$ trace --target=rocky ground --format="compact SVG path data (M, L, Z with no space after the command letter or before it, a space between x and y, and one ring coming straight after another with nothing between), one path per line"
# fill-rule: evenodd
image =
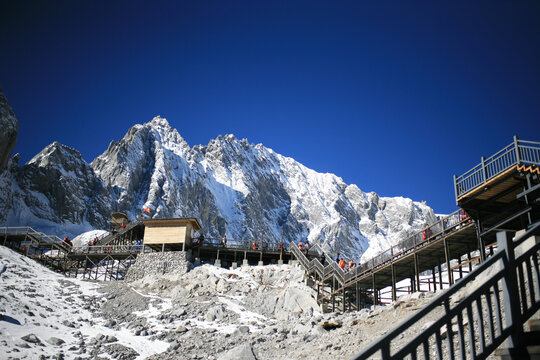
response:
M250 267L228 270L208 265L196 266L186 273L172 273L158 277L151 275L132 282L91 282L78 279L67 279L44 268L30 260L0 246L0 314L0 359L269 359L311 359L322 356L335 359L348 359L428 302L434 293L417 293L403 297L391 305L344 314L322 314L318 310L314 291L304 284L304 272L300 267L291 265ZM410 329L397 341L396 346L404 345L425 323ZM335 329L325 329L324 322L336 324Z

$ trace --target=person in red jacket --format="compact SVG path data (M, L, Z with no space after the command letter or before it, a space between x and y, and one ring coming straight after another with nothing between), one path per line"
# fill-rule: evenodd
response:
M432 233L431 229L430 229L428 224L425 224L425 230L424 230L422 235L422 239L425 240L429 239L432 235Z
M342 257L339 262L339 267L344 270L346 262L345 261Z

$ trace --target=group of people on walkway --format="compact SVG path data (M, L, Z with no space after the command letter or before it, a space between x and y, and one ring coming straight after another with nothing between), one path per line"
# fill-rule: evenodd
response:
M92 240L89 240L88 242L88 246L89 248L96 245L98 241L98 237L96 237Z
M62 243L65 247L66 246L70 251L73 246L73 244L71 240L70 241L67 236L63 239Z
M339 252L334 259L336 261L341 269L345 271L350 271L354 269L357 265L352 259L347 262L344 258L339 256Z
M307 258L309 251L310 245L308 241L306 239L305 243L301 241L298 244L298 248Z

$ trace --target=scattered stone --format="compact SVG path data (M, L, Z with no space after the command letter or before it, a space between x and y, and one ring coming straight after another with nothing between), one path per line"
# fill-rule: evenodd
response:
M55 346L59 346L65 343L66 342L62 339L56 337L52 337L47 340L46 341L50 344Z
M251 345L247 344L243 344L236 347L228 351L224 354L218 357L218 360L257 360L253 352Z
M27 342L35 344L39 344L42 345L42 344L41 340L35 335L33 334L29 334L22 337L20 338L23 340Z
M175 332L178 333L184 333L188 331L188 329L184 326L179 326L176 330Z

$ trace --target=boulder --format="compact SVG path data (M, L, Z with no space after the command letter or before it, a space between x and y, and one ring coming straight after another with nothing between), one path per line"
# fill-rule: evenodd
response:
M255 360L257 359L254 354L251 345L247 344L243 344L236 347L230 350L224 354L219 357L218 356L218 360L236 360L240 359L245 360Z

